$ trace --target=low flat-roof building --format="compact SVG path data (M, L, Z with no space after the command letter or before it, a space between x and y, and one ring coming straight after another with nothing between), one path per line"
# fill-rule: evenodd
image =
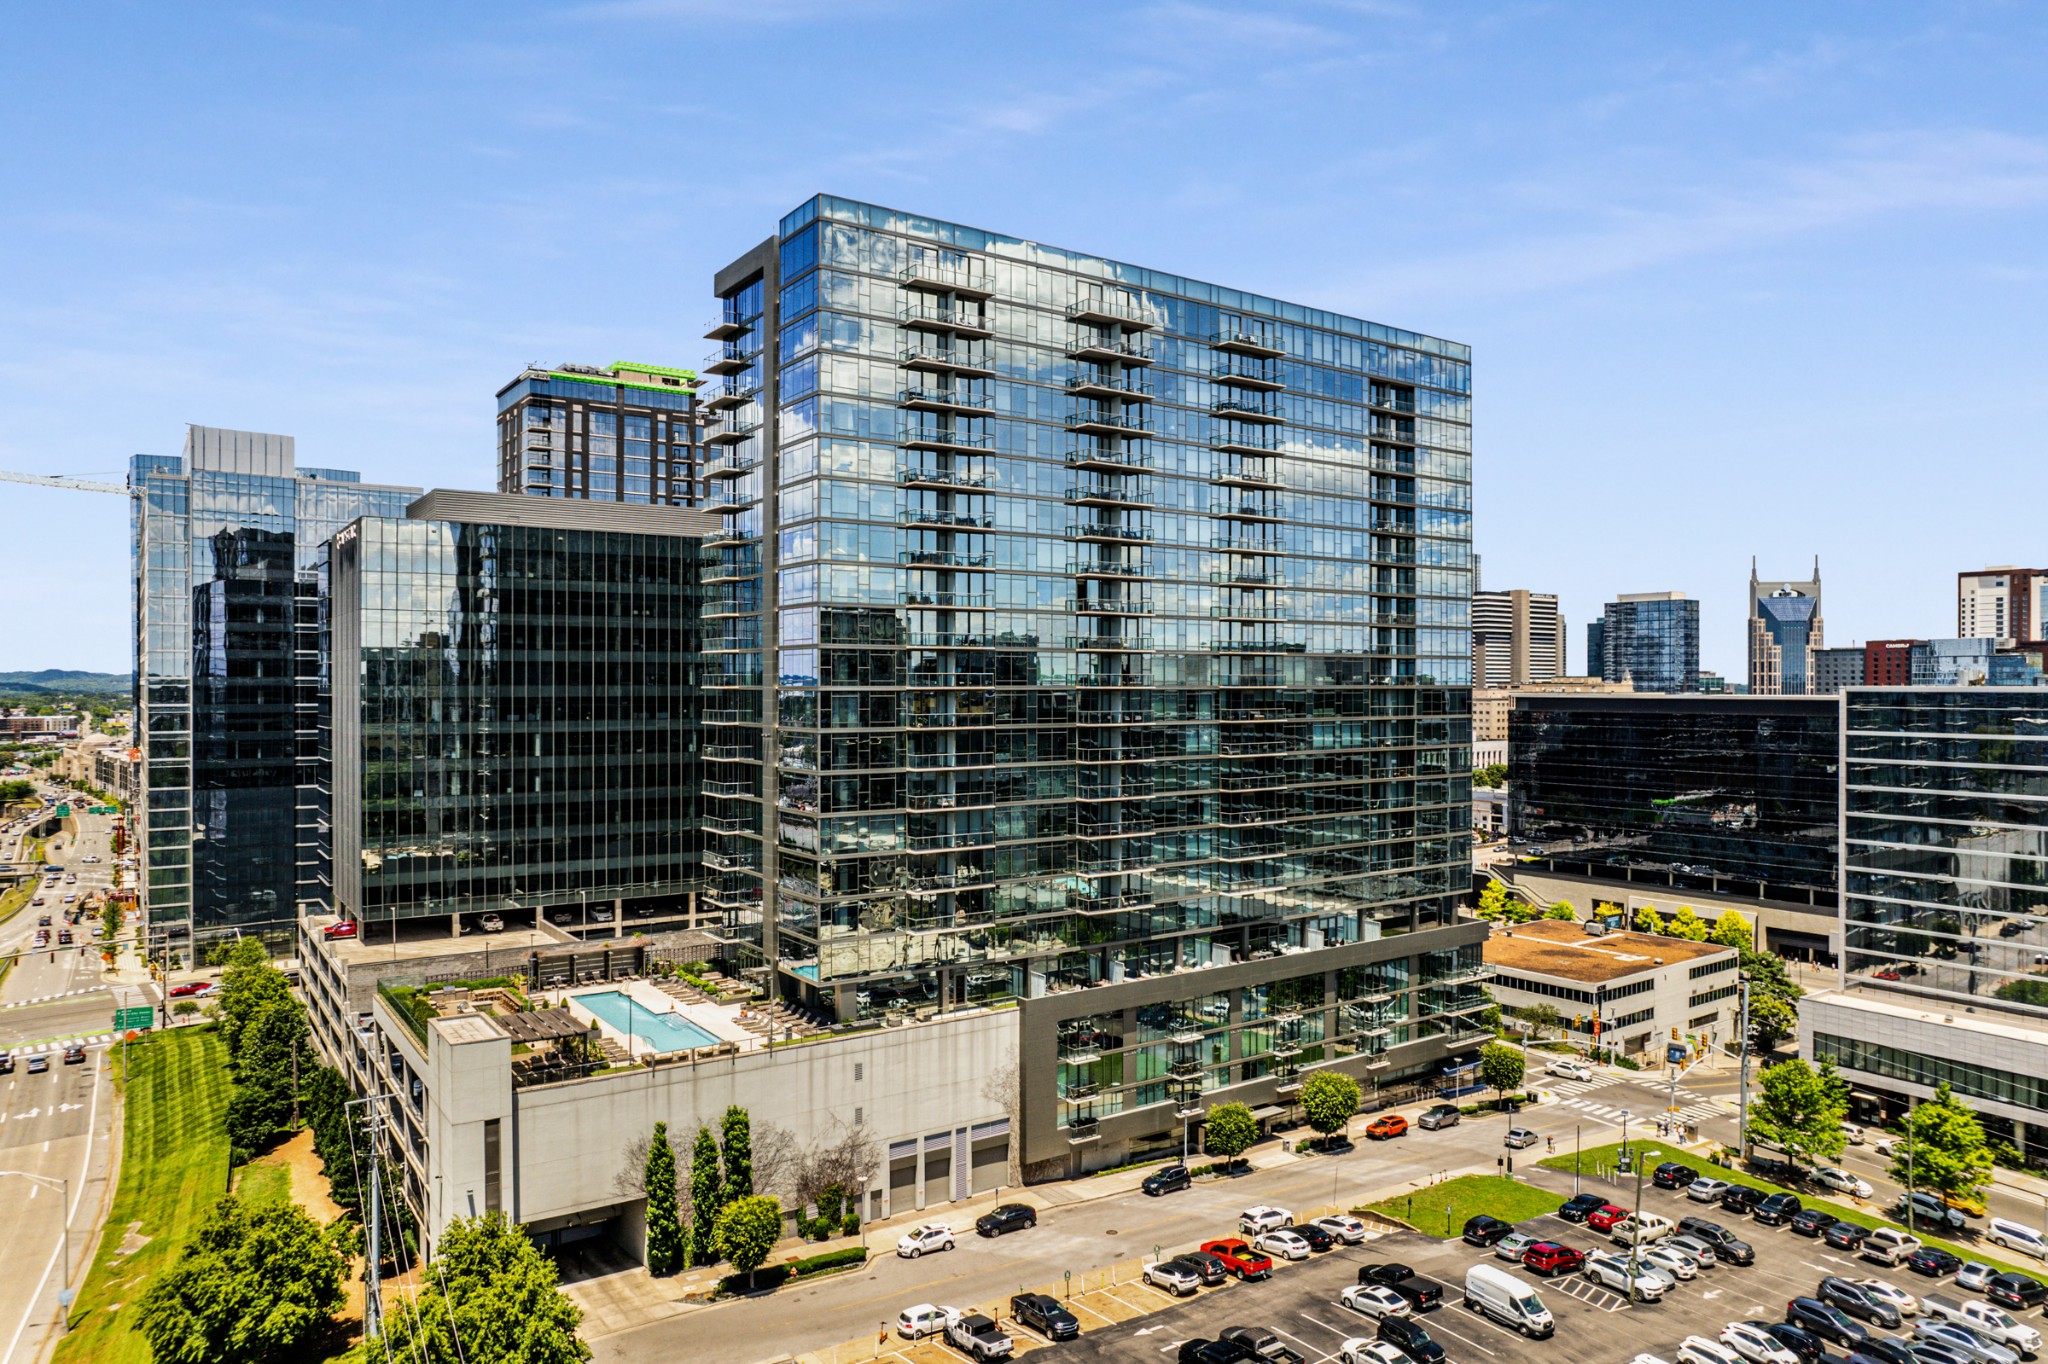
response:
M1738 952L1733 948L1628 931L1591 934L1583 924L1540 920L1496 931L1483 947L1495 1000L1506 1011L1547 1004L1559 1013L1567 1033L1591 1043L1637 1054L1676 1033L1697 1048L1715 1047L1732 1039L1740 1021L1735 1017Z

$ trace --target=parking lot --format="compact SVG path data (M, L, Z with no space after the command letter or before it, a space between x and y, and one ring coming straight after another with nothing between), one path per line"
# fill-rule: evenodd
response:
M1746 1267L1719 1265L1669 1290L1661 1302L1635 1304L1576 1275L1544 1280L1464 1243L1399 1232L1280 1269L1267 1283L1225 1284L1125 1323L1084 1330L1081 1339L1052 1348L1079 1360L1170 1359L1182 1342L1246 1323L1277 1331L1310 1364L1331 1362L1345 1338L1374 1336L1375 1322L1337 1305L1338 1295L1367 1263L1396 1260L1445 1285L1444 1306L1419 1318L1452 1360L1467 1364L1537 1359L1565 1364L1623 1364L1642 1351L1672 1360L1678 1342L1691 1333L1715 1338L1730 1320L1782 1321L1789 1298L1812 1294L1822 1276L1889 1279L1917 1297L1934 1290L1982 1300L1950 1283L1862 1261L1809 1238L1688 1201L1681 1192L1656 1190L1645 1180L1642 1205L1674 1219L1694 1214L1722 1224L1756 1248L1756 1264ZM1554 1337L1533 1341L1461 1305L1464 1273L1478 1262L1506 1268L1534 1286L1558 1323ZM1519 1222L1518 1229L1582 1249L1610 1248L1606 1237L1548 1215ZM1585 1188L1625 1205L1633 1202L1634 1190L1588 1179ZM1569 1193L1571 1176L1543 1172L1538 1182ZM2014 1314L2040 1327L2040 1310Z

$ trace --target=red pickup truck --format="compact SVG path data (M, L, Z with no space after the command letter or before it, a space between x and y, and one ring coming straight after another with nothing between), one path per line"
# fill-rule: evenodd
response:
M1254 1250L1244 1240L1232 1238L1203 1243L1198 1249L1204 1253L1214 1256L1223 1262L1227 1270L1242 1281L1270 1278L1273 1267L1271 1259Z

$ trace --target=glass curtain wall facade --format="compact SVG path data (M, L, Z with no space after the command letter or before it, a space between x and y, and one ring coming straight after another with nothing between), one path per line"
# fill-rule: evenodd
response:
M1560 873L1797 903L1834 903L1837 823L1837 710L1833 700L1535 695L1517 697L1510 719L1509 830L1542 845L1535 862Z
M1588 669L1606 681L1631 681L1638 692L1690 693L1699 691L1699 603L1676 593L1627 595L1605 605L1601 625L1588 633Z
M344 524L363 514L397 514L419 490L362 484L355 472L297 467L291 437L191 427L181 457L137 455L131 465L137 732L144 756L143 797L138 803L142 896L153 940L180 943L237 930L287 935L299 909L328 903L316 851L327 818L316 750L322 683L318 657L319 546Z
M696 398L698 379L695 371L617 361L609 367L567 365L552 369L529 369L497 393L498 491L544 497L681 506L696 506L700 492L702 417Z
M682 912L696 883L697 588L700 539L678 535L425 519L365 518L339 536L331 549L328 643L335 682L332 725L326 736L338 813L333 842L335 911L373 928L399 920L490 912L509 919L548 910L558 922L601 909L624 916Z
M1843 831L1845 970L1860 985L2048 1014L2048 984L2039 967L2048 949L2048 693L2038 688L1851 689L1844 694Z
M721 274L717 406L729 441L707 472L725 529L707 548L706 856L735 949L842 1016L1026 997L1348 943L1449 923L1469 887L1470 482L1469 359L1466 347L1109 261L823 197L785 218L777 237Z

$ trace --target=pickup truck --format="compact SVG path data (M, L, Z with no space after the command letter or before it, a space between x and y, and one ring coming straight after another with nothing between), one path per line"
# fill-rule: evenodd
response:
M1921 1295L1921 1304L1924 1315L1956 1323L2029 1356L2040 1350L2042 1339L2038 1329L2020 1322L2002 1308L1990 1303L1957 1299L1938 1293Z
M990 1361L1009 1358L1014 1352L1014 1341L986 1316L977 1313L964 1316L949 1324L944 1332L947 1343L978 1361Z
M1265 1327L1242 1325L1224 1328L1219 1334L1222 1340L1239 1346L1248 1351L1255 1359L1273 1364L1304 1364L1303 1356L1287 1346L1275 1332Z

